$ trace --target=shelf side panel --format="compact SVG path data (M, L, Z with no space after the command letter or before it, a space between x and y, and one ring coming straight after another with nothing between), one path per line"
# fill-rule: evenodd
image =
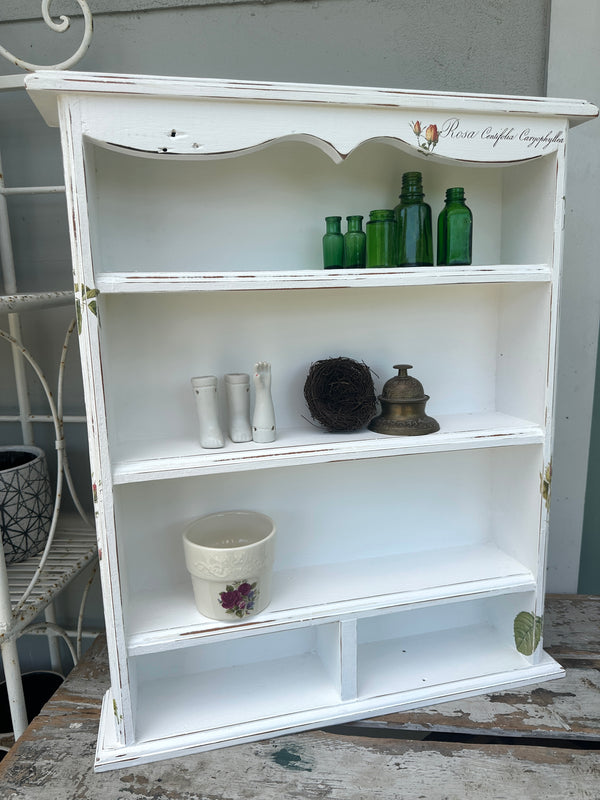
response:
M133 739L133 726L126 652L124 639L118 562L114 532L114 520L112 510L112 480L106 430L106 417L102 379L102 360L99 346L98 319L94 289L94 280L90 239L91 220L86 191L86 177L89 166L86 162L80 108L59 100L60 123L75 290L75 298L86 409L94 501L104 608L106 620L112 695L118 736L126 744Z

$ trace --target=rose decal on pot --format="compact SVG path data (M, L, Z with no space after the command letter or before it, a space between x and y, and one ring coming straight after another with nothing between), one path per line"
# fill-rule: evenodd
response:
M219 593L219 602L226 613L242 618L252 612L259 595L257 587L257 582L250 583L246 579L227 585L225 591Z
M418 146L425 151L426 154L433 151L439 140L439 132L436 124L427 125L423 134L423 127L418 119L418 121L410 122L410 126L417 139Z

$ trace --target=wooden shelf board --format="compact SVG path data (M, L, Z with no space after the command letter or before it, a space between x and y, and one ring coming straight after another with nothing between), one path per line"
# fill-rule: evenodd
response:
M269 444L244 443L236 444L230 442L222 449L202 450L197 439L142 440L115 446L113 478L115 484L122 484L172 478L344 460L513 445L544 443L544 433L541 427L531 422L496 412L488 412L477 414L439 415L440 431L426 436L406 437L387 436L366 430L348 434L330 434L308 424L301 428L279 430L276 442Z
M220 623L202 616L195 608L190 576L181 581L172 581L164 589L154 586L147 593L136 592L126 612L129 655L141 655L181 647L187 647L206 637L254 635L282 625L299 624L316 619L339 618L347 614L362 615L408 605L482 595L488 596L535 589L535 578L524 566L492 544L478 544L366 559L344 563L297 568L273 573L272 603L260 614L245 622Z
M241 290L361 287L458 284L469 283L538 282L551 281L551 270L548 264L527 264L523 265L490 265L480 266L326 270L321 269L218 272L138 272L128 271L99 274L95 284L102 294L205 291L237 291Z

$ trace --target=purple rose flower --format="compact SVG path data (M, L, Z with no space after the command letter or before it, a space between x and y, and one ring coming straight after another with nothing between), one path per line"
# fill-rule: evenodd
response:
M235 608L241 599L241 595L238 589L232 591L220 592L220 603L224 609L231 609Z
M238 591L243 595L245 596L249 595L252 589L251 585L249 583L245 582L238 587Z

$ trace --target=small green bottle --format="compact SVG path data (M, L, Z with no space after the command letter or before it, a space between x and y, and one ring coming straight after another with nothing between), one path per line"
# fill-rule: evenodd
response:
M344 238L344 268L364 268L366 261L366 235L362 229L362 224L363 216L355 215L346 217L348 228Z
M422 174L418 172L407 172L402 175L402 186L399 203L394 210L397 229L397 265L402 266L433 266L433 245L431 208L424 200L422 181Z
M341 221L341 216L329 216L325 218L326 222L326 232L322 239L323 247L323 260L325 269L341 269L343 265L344 239L340 229Z
M389 267L396 266L395 254L396 250L396 226L393 210L375 210L370 212L370 218L366 225L366 268Z
M442 266L472 265L472 230L473 226L472 213L465 203L464 187L454 187L446 190L445 205L438 218L437 264Z

